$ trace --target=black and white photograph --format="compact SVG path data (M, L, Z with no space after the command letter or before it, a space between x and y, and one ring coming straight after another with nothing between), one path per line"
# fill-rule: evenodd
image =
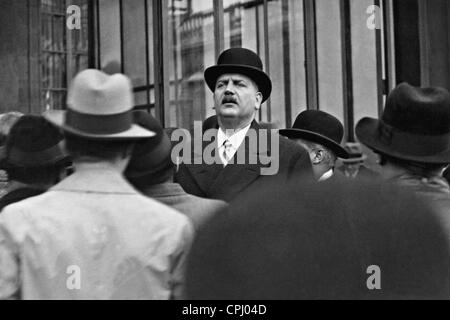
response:
M155 308L172 319L236 318L281 319L282 301L379 300L450 300L450 0L0 0L0 300L117 300L173 301Z

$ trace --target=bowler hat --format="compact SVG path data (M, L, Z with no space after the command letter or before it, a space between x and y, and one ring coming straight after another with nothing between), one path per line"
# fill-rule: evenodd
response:
M414 87L406 83L402 83L389 94L381 120L370 118L364 118L356 125L356 134L361 142L377 152L399 159L422 163L439 164L450 163L450 93L445 89L437 87L423 88Z
M139 141L135 146L129 163L124 175L128 178L136 178L148 175L157 172L166 168L171 164L171 142L168 136L164 131L160 122L147 112L141 110L133 112L133 117L135 123L157 134L154 137Z
M257 85L259 90L262 94L264 103L269 98L272 90L272 83L269 76L263 71L263 64L259 56L251 50L243 48L233 48L223 51L218 59L217 65L207 68L204 74L205 80L211 91L215 91L217 79L222 75L228 73L234 73L246 75L254 81Z
M320 144L332 150L338 157L346 159L349 157L348 153L340 144L343 138L344 132L343 126L339 120L333 116L325 112L317 110L308 110L301 113L297 118L292 128L290 129L284 129L279 131L281 135L291 139L300 138Z
M69 156L63 150L60 145L63 138L58 129L46 121L42 116L28 115L24 115L18 120L12 128L6 142L5 153L5 158L2 160L1 167L6 169L11 168L36 168L54 165L65 162L69 162Z
M67 107L67 111L55 110L48 111L43 115L47 120L59 127L63 130L77 136L89 139L98 140L133 140L152 137L154 133L137 125L133 124L132 110L134 104L131 83L128 77L122 74L108 75L101 71L92 69L88 69L81 72L75 77L68 91Z

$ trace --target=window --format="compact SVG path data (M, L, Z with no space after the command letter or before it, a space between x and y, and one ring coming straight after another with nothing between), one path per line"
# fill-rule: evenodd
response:
M204 82L203 73L206 67L214 64L215 58L214 19L213 2L201 0L170 0L168 10L168 40L169 47L167 59L169 66L169 74L168 81L170 86L169 103L166 107L165 113L171 127L179 127L190 128L195 120L200 121L213 114L213 103L212 94Z
M131 1L113 0L98 0L99 40L99 67L107 73L123 72L130 77L134 88L135 108L149 111L155 114L155 88L154 84L153 41L153 1L149 0L135 0Z
M331 114L338 118L341 122L344 122L343 79L342 49L340 5L339 1L321 0L315 0L316 10L317 55L318 73L318 93L319 109Z
M41 75L40 79L41 103L46 109L63 109L66 105L66 97L68 85L70 81L77 72L88 67L89 61L88 16L88 0L59 1L55 0L41 0L40 12L41 24L41 38L40 42L41 50ZM81 10L81 28L77 29L69 30L66 25L67 18L66 11L70 5L77 5Z
M395 71L386 72L392 44L385 46L390 30L372 30L367 28L368 6L377 5L383 7L392 0L162 0L158 1L144 0L127 1L123 0L97 0L99 13L100 67L105 68L112 62L116 69L129 75L133 82L137 107L151 110L168 127L191 128L194 122L204 120L213 114L213 96L204 81L203 75L206 68L215 64L218 55L222 50L233 47L246 47L258 53L273 82L273 93L258 114L258 121L268 122L279 128L291 126L298 114L307 109L321 109L334 115L346 125L348 139L353 140L353 124L363 116L378 116L384 90L384 79L390 77Z

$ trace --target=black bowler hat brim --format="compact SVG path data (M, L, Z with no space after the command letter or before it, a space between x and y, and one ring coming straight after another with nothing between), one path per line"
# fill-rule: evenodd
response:
M446 164L450 163L450 149L432 154L417 155L399 151L398 149L383 141L379 133L380 120L372 118L364 118L358 122L355 132L360 142L364 144L376 152L390 156L394 158L411 161L422 163L439 164ZM411 134L409 138L407 133L402 132L402 136L401 143L407 146L409 144L414 144L415 136ZM433 137L430 137L429 143L433 145ZM400 132L394 128L393 135Z
M303 139L317 143L322 145L330 149L340 158L344 159L348 159L349 155L347 151L339 144L325 136L316 133L311 131L299 129L283 129L279 131L280 135L284 136L290 139L294 139L296 138Z
M249 66L242 65L228 64L223 64L219 65L213 66L205 70L204 76L207 84L211 91L214 92L215 90L217 80L220 76L224 74L231 73L242 74L247 76L253 80L257 85L259 90L262 94L263 98L262 102L264 102L270 97L272 90L272 83L270 77L264 72L257 68Z
M150 138L156 135L154 132L147 130L135 124L131 125L130 129L119 133L111 134L94 134L87 132L79 130L71 126L68 126L65 121L67 112L62 110L51 110L44 113L43 116L45 119L57 127L64 131L72 134L76 136L94 140L103 140L107 141L118 140L137 140ZM101 119L98 124L101 125Z
M63 165L68 165L72 163L72 158L68 155L62 152L55 154L54 158L50 159L45 162L37 162L34 164L30 164L29 161L23 163L21 162L12 162L4 156L0 160L0 169L3 170L18 169L16 168L22 169L27 168L31 169L35 168L56 167ZM28 160L32 160L33 155L32 154Z

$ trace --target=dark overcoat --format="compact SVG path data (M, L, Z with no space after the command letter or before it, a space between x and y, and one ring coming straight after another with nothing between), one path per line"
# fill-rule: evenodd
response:
M225 167L218 160L213 164L207 164L202 157L192 147L192 163L182 163L177 171L176 180L187 193L201 197L212 199L218 199L230 202L253 187L263 184L284 183L291 179L313 179L312 168L310 160L306 150L279 134L271 135L269 130L263 129L255 120L251 126L252 131L257 133L256 135L258 142L255 147L255 140L251 140L249 132L230 164ZM211 129L218 129L217 121L209 121L209 125L203 127L204 131ZM273 150L272 139L278 139L279 150ZM245 162L238 161L241 154L245 154ZM276 167L279 167L275 174L266 174ZM202 151L212 142L204 143ZM278 166L273 163L275 156L278 161ZM262 140L263 135L267 135L265 139L266 143ZM200 156L200 161L196 161ZM252 160L257 159L256 163Z

